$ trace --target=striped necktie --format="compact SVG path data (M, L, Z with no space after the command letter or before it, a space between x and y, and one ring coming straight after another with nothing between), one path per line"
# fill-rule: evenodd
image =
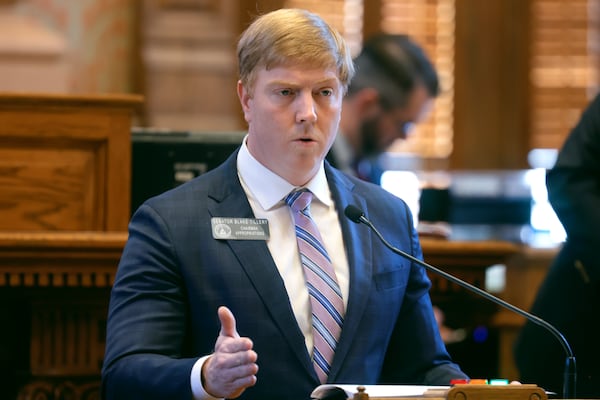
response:
M310 215L310 205L313 196L310 191L303 189L298 191L293 191L286 197L285 202L292 208L295 224L295 229L300 256L308 289L312 310L313 336L314 340L313 359L314 366L321 383L325 383L328 376L336 345L340 335L344 317L344 306L341 293L330 258L323 244L317 227Z

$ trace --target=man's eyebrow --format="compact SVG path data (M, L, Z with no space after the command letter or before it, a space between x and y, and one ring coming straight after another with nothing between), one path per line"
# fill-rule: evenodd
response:
M289 86L296 87L301 86L304 84L302 83L297 82L282 80L275 80L268 83L268 86ZM331 78L327 78L313 82L311 84L312 86L325 85L333 85L336 83L337 79L338 78L332 77Z
M328 78L317 82L317 84L326 85L331 85L335 84L338 80L337 78Z
M296 86L298 85L289 81L279 80L274 80L276 81L272 81L267 84L269 86Z

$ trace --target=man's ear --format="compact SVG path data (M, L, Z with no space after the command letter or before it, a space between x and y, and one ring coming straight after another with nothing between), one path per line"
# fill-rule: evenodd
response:
M356 106L356 112L360 113L363 119L372 117L379 113L380 109L380 103L379 105L380 98L379 93L375 89L371 88L364 88L354 94L355 98Z
M250 110L249 104L248 104L251 99L251 97L249 93L245 87L242 83L241 80L238 80L237 85L237 92L244 115L246 121L249 122Z

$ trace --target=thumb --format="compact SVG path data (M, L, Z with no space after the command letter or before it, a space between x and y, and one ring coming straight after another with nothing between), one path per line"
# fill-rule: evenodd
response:
M235 318L232 312L225 306L221 306L218 310L218 315L221 325L220 335L226 336L234 338L238 338L241 336L237 332L236 327L236 323Z

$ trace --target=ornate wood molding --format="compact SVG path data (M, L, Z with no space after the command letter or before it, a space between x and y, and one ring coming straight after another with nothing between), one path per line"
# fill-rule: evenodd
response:
M0 232L0 287L25 287L86 288L90 287L105 288L110 288L113 282L118 263L127 237L127 232L86 232Z
M77 382L70 380L59 379L57 380L38 379L30 382L21 389L17 398L19 400L64 400L68 399L87 400L100 400L100 381L97 379L90 381Z

